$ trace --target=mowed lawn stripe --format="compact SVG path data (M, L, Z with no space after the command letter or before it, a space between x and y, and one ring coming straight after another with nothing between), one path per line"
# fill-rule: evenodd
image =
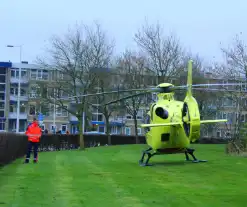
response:
M247 179L245 179L245 175L247 159L239 157L230 157L224 154L224 145L195 145L197 158L208 159L208 163L198 163L184 162L184 154L172 155L163 155L154 157L151 161L156 166L150 167L142 167L138 166L138 161L140 157L140 146L123 146L113 147L103 148L98 148L100 152L104 154L104 160L94 157L95 164L100 165L104 165L104 169L112 173L112 178L117 184L125 186L125 190L140 198L140 202L147 204L151 204L154 206L159 206L165 203L169 206L193 205L196 206L222 206L220 205L231 206L237 203L240 207L246 200L246 193Z
M5 182L1 182L0 191L0 200L1 206L16 206L20 207L37 206L41 206L43 205L47 206L51 206L52 200L51 196L53 192L52 184L53 174L54 173L52 160L48 152L44 157L48 160L42 160L42 163L34 164L32 162L28 164L22 164L24 159L17 159L14 163L7 166L1 170L1 181L6 180Z
M131 206L144 207L134 196L124 191L122 187L117 185L111 178L112 172L108 172L103 169L102 166L98 166L94 164L94 160L91 160L92 155L95 156L95 152L98 157L98 159L102 159L102 155L98 154L96 150L88 149L85 151L75 151L71 152L71 157L73 158L68 164L74 169L72 175L74 179L73 183L80 192L80 196L85 206L102 206L112 206L121 207L121 206L125 207Z

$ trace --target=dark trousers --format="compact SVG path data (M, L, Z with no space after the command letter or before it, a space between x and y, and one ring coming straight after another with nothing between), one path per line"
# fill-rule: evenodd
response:
M38 158L38 149L39 143L37 142L33 142L29 141L28 143L28 147L26 157L25 163L26 161L26 163L29 162L32 150L33 147L34 157L34 162L37 162Z

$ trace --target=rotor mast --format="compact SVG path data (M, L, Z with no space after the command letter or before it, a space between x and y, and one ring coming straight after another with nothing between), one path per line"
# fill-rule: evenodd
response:
M192 65L193 61L191 60L189 60L188 65L188 70L187 85L187 91L186 96L187 96L191 97L192 95Z

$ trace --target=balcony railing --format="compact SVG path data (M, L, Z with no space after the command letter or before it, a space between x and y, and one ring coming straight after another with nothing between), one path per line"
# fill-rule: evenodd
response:
M13 101L17 101L18 100L18 96L16 95L10 95L10 100ZM28 101L28 95L22 95L24 96L20 96L20 101Z
M17 112L9 112L9 114L8 118L11 119L17 119ZM25 112L26 113L20 112L19 117L19 119L27 119L27 113Z
M10 79L10 83L18 83L19 82L19 78L17 77L11 77ZM20 82L21 83L28 83L28 77L26 76L22 76Z

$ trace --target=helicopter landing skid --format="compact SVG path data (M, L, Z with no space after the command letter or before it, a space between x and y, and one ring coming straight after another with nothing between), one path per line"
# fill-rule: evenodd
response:
M139 165L142 166L151 166L153 165L148 163L151 157L155 155L157 153L153 153L149 152L153 149L152 148L148 148L150 149L144 150L142 156L140 161L139 159ZM148 155L148 157L144 163L145 154L146 155Z
M186 161L191 161L194 163L205 162L207 162L207 160L199 160L195 157L194 153L195 149L188 148L187 147L185 151ZM191 155L193 159L193 160L190 159L189 156L190 155Z

